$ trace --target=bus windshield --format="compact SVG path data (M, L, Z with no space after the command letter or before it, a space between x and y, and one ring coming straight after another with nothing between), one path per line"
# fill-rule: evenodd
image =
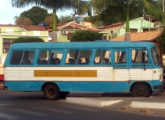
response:
M155 65L160 66L161 64L161 62L158 51L156 47L154 47L150 50L152 51L152 55Z

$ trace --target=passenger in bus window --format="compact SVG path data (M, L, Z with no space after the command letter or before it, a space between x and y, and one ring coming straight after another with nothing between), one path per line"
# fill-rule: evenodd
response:
M61 52L57 52L53 51L51 54L50 60L49 64L55 65L59 65L62 58L62 53Z
M67 54L67 56L65 62L67 64L76 64L77 59L78 57L79 51L77 50L69 50Z
M46 65L48 63L49 55L50 51L45 50L41 50L43 51L40 51L40 55L39 56L37 64L38 62L38 65Z

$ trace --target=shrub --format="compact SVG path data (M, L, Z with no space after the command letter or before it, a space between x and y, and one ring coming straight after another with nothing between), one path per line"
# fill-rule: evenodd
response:
M20 37L16 39L12 42L15 43L24 43L37 42L44 42L44 40L40 38L36 37Z
M73 35L71 39L71 42L79 42L90 41L101 40L102 38L102 34L95 32L84 30L82 31L76 31Z

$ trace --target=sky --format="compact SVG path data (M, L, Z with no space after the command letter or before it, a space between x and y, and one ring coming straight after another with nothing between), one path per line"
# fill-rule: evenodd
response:
M27 10L32 8L34 5L30 5L24 8L20 8L12 7L11 0L0 0L0 24L15 24L15 16L19 16L20 14L21 13ZM57 14L59 16L64 15L62 16L67 15L69 15L73 12L70 10L66 10L68 11L63 12L65 11L58 11ZM51 11L52 10L48 10L49 14Z

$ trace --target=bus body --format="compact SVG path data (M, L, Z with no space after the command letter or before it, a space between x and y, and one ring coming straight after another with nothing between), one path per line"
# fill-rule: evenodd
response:
M156 47L153 43L147 42L101 42L82 42L60 43L21 43L15 44L11 46L4 65L5 69L4 77L5 85L8 90L23 91L43 91L46 98L49 99L58 99L62 93L71 92L111 92L116 93L131 92L135 96L150 96L152 92L160 91L162 87L162 75L163 73L158 52Z

